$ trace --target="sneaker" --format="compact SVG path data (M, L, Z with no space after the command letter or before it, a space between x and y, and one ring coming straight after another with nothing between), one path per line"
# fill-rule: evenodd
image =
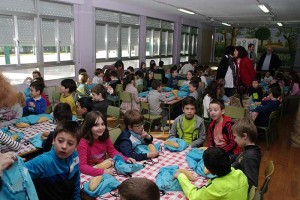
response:
M161 131L168 131L169 130L169 126L163 126L165 127L161 127Z

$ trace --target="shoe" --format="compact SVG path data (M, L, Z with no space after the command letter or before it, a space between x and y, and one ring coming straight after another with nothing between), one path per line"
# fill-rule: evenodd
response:
M169 126L163 126L165 127L161 127L161 131L168 131L169 130Z
M155 125L154 128L156 130L160 129L160 126L159 125Z

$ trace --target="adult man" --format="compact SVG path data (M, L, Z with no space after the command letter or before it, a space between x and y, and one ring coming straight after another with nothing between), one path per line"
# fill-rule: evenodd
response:
M263 54L262 55L257 65L257 71L270 71L274 72L275 69L281 66L281 61L278 56L274 53L272 47L268 47L267 50L267 52Z
M255 66L257 57L255 50L255 45L252 43L251 42L248 46L248 58L252 61L254 66Z

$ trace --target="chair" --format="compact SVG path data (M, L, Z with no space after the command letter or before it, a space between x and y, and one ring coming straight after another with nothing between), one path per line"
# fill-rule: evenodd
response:
M121 84L117 84L114 92L115 94L115 96L111 96L111 98L109 98L109 102L110 101L112 102L114 106L119 106L120 100L120 93L123 92L123 85Z
M154 79L157 80L162 80L162 74L154 73Z
M246 115L246 111L248 111L244 108L242 108L231 106L225 106L225 115L233 119L240 119L245 117Z
M178 83L178 87L182 86L182 85L185 80L179 80Z
M113 145L121 133L123 131L119 128L114 128L116 129L109 130L109 135L112 143Z
M151 126L153 122L153 121L158 120L160 120L161 121L161 125L162 125L162 117L161 115L151 114L150 111L150 104L145 102L141 102L141 112L145 114L143 114L144 120L145 122L149 123L149 133L151 133ZM164 134L164 129L163 132Z
M60 102L60 95L61 95L59 91L55 90L53 91L51 97L52 95L52 105L54 106L58 103Z
M120 108L118 107L112 106L108 106L107 111L107 117L112 117L112 118L117 120L116 125L113 127L107 126L109 127L107 127L109 131L113 129L119 128L121 124L120 123Z
M265 170L265 180L263 185L262 186L260 193L260 197L262 197L259 199L263 200L264 198L263 194L264 195L268 190L268 186L271 178L271 176L274 172L274 165L273 161L269 161L269 162Z
M143 90L143 85L137 85L137 89L138 93L142 92Z
M254 186L253 185L248 193L248 198L246 199L250 200L253 200L255 195L256 191L257 188Z
M265 126L256 126L258 130L259 129L260 129L264 131L266 138L266 143L267 149L269 149L268 134L269 133L271 128L275 125L277 115L277 111L274 111L270 114L269 119L268 126L264 127ZM271 136L273 140L273 135L271 135Z
M132 94L130 92L126 92L124 91L120 93L120 101L122 101L129 102L131 105L131 111L132 109ZM119 106L121 104L119 101Z
M51 106L47 106L45 112L46 114L50 114L52 111L52 106L50 105Z

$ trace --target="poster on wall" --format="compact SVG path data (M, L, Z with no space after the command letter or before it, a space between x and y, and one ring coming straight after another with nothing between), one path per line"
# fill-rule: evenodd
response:
M242 46L247 50L248 50L248 46L250 43L254 44L255 48L255 50L254 50L257 56L258 44L258 39L254 38L237 38L236 41L236 46Z

